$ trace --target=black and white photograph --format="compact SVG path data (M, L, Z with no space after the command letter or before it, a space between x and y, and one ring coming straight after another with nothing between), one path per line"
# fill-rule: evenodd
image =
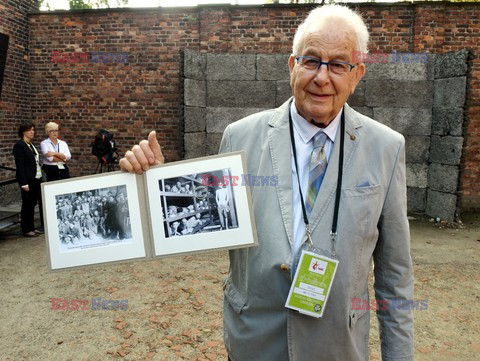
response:
M145 173L152 232L154 255L161 256L210 250L247 247L256 245L256 232L251 209L250 190L243 180L246 173L242 151L205 157L156 166Z
M142 220L139 195L144 193L143 182L139 182L135 176L124 172L111 172L101 174L43 183L42 190L45 224L45 230L50 270L54 270L143 258L147 257L151 242L148 230L148 225Z
M197 174L190 174L172 178L159 180L159 184L165 236L167 238L200 233L221 231L238 228L234 194L231 181L232 177L230 168Z
M67 252L94 247L103 246L114 243L130 243L132 239L128 201L125 185L58 195L56 197L56 208L58 232L61 252Z

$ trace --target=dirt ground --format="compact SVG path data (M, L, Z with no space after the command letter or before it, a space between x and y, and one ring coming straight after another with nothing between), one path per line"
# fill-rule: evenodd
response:
M189 256L179 256L148 261L140 261L59 272L50 272L47 267L46 243L44 237L20 238L17 225L0 233L0 360L227 360L222 339L222 282L228 271L227 251ZM415 299L428 300L428 310L415 311L415 360L477 360L480 352L480 214L470 214L462 218L465 228L451 228L421 219L411 220L412 249L415 271ZM128 310L91 310L91 298L106 300L128 300ZM51 310L54 297L64 300L89 300L88 310ZM380 360L378 329L372 310L371 359Z

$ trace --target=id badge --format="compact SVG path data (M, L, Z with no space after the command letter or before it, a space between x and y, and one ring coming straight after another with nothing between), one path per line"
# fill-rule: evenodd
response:
M65 169L64 163L57 163L57 167L62 170Z
M316 318L322 317L334 279L339 261L313 252L303 250L298 265L297 269L285 306L286 307Z

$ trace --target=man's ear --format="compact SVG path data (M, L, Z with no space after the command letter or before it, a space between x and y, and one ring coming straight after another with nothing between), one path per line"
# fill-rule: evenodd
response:
M354 72L351 85L350 94L353 94L359 82L365 74L366 68L364 63L360 63L355 66L355 68L351 71Z
M291 54L288 60L288 64L290 73L291 75L294 66L295 64L295 55Z

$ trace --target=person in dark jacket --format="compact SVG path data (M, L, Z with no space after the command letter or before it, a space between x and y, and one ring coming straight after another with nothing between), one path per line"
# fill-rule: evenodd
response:
M13 148L13 153L16 166L16 178L21 189L22 200L21 215L21 229L25 237L33 237L43 233L43 216L41 190L42 175L39 160L39 153L32 142L35 134L35 128L33 123L25 123L20 125L18 132L20 138L15 144ZM40 213L41 228L36 231L34 223L34 210L38 202Z

